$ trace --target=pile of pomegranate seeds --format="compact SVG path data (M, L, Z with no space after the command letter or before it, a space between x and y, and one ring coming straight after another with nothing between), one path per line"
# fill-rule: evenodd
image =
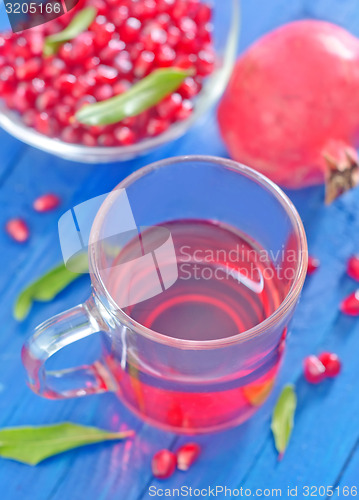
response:
M44 58L42 54L45 37L63 30L80 9L76 7L66 15L37 27L15 34L3 33L0 37L0 94L9 108L20 112L25 124L50 137L57 137L67 142L95 146L129 145L147 137L161 134L174 122L185 119L191 114L193 107L192 98L201 90L203 78L212 72L215 60L210 21L212 12L210 7L198 0L87 0L80 7L91 5L97 9L97 16L88 29L69 42L62 45L55 56ZM114 125L98 126L85 126L72 119L76 111L86 104L104 100L124 92L133 84L156 69L170 66L193 70L193 76L187 78L176 92L151 109Z
M161 450L154 455L152 461L152 472L155 477L161 479L166 479L173 475L176 467L182 471L187 471L197 459L201 450L199 444L190 442L184 445L179 448L176 453L174 453L166 449Z
M304 361L304 376L307 381L312 384L317 384L321 382L328 377L334 378L338 375L341 369L341 363L338 357L335 353L324 352L318 356L312 355L308 356Z
M310 275L314 273L320 266L320 260L312 256L308 256L308 263L307 274Z

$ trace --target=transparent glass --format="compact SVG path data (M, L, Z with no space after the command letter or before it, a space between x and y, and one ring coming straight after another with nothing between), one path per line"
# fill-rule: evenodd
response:
M24 346L22 356L28 374L30 387L40 395L51 398L74 397L114 390L123 403L142 419L162 428L181 433L200 433L222 429L239 424L250 417L264 401L271 391L283 354L287 329L302 289L307 267L307 249L305 233L298 213L286 195L271 181L249 168L226 159L202 156L187 156L164 160L142 168L121 182L106 198L96 216L92 226L89 245L89 265L93 292L87 302L53 318L40 325ZM209 339L200 327L206 317L193 318L197 325L196 339L176 337L165 331L157 331L141 324L125 308L121 308L111 286L116 256L106 236L119 224L119 201L124 189L130 203L134 219L139 227L155 227L168 221L211 221L234 229L254 242L270 256L277 269L289 271L280 284L282 296L275 309L263 321L233 335L225 331L226 323L222 323L218 336ZM101 330L103 351L99 360L94 365L46 373L45 361L64 346ZM119 279L119 289L127 287L125 280ZM243 288L239 280L234 286ZM159 294L159 306L164 295Z
M59 139L50 138L25 125L17 113L8 109L0 100L0 126L18 139L32 146L63 158L75 161L89 163L103 163L117 161L124 161L145 154L158 147L183 135L199 117L203 115L221 95L227 83L235 60L239 31L239 0L213 0L213 32L215 48L217 56L217 68L205 81L204 87L196 99L194 113L187 119L173 124L166 132L155 137L146 139L133 145L109 147L91 147L63 142Z

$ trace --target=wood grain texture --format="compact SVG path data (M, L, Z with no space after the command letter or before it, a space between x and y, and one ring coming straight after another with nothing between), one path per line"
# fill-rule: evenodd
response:
M50 304L35 305L29 317L21 324L14 322L11 311L14 300L23 286L60 260L57 226L58 217L75 204L111 190L119 181L139 167L164 157L194 153L226 156L212 110L183 138L145 157L130 162L107 165L85 165L67 162L27 147L0 131L2 158L0 164L0 227L9 217L24 216L29 222L32 234L28 243L18 246L0 230L2 265L0 273L0 291L2 299L0 309L0 426L33 425L67 420L112 429L131 428L137 431L136 437L124 443L96 445L64 454L46 461L35 468L4 460L0 461L1 499L9 500L136 500L149 498L148 486L179 488L183 484L196 488L221 485L231 488L282 488L285 499L288 486L319 485L359 486L359 398L357 394L359 338L359 321L339 315L338 304L345 295L355 289L355 283L345 275L345 262L352 253L359 250L359 189L350 192L329 208L322 205L323 189L317 188L288 193L300 211L307 231L310 251L320 258L322 265L318 272L307 280L293 324L284 364L273 394L256 416L241 426L226 432L196 439L203 447L202 457L189 472L176 474L164 483L151 477L150 461L154 452L163 447L175 448L187 440L155 429L139 421L110 394L66 401L50 401L39 398L27 388L20 358L20 350L25 337L43 320L86 299L89 292L89 280L86 276L74 283ZM338 22L359 36L359 5L356 0L251 0L243 2L241 50L270 29L292 20L311 17ZM298 410L293 435L284 460L278 463L270 431L270 417L274 402L283 384L290 382L296 383L298 394ZM302 358L310 353L317 353L325 349L335 350L343 360L343 372L339 378L316 387L308 386L302 378ZM99 339L95 337L80 342L54 360L62 367L65 359L71 365L95 360ZM30 208L35 197L51 190L62 196L62 205L54 213L38 214ZM5 24L3 4L0 9L0 23Z

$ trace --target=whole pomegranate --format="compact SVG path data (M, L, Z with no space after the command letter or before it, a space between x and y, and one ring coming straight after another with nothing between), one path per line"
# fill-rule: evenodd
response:
M359 40L345 30L328 22L305 20L287 24L266 35L251 46L238 60L227 88L218 109L218 116L221 133L232 157L260 171L282 186L289 188L298 188L322 183L326 175L331 185L327 191L327 202L358 182L358 169L356 152L353 147L359 146Z

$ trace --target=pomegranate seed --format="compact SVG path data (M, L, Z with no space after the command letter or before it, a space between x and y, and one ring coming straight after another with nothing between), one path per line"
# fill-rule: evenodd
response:
M166 44L164 44L159 47L156 51L156 60L160 68L161 67L167 67L172 66L174 61L176 57L176 53L173 48Z
M97 140L91 133L87 132L85 132L82 136L82 141L84 145L91 147L93 147L97 145Z
M159 23L154 21L147 24L145 28L141 31L140 40L144 45L145 50L152 51L159 47L167 42L167 34L165 30L158 24Z
M347 272L350 277L357 281L359 281L359 255L355 255L350 258L347 265Z
M202 25L207 23L211 20L212 12L210 6L205 4L200 4L194 18L197 24Z
M115 145L116 141L114 136L110 133L104 133L98 137L98 142L100 146L109 147L111 147Z
M354 292L344 299L341 304L340 307L341 312L347 315L354 316L359 316L359 289L355 292Z
M197 61L197 57L193 54L181 54L175 59L174 66L175 66L182 69L194 69Z
M147 134L150 136L155 136L159 135L165 131L169 126L170 122L166 120L161 118L151 118L148 123L147 128Z
M121 127L117 127L114 131L114 135L117 141L122 145L129 145L133 144L136 140L136 136L135 132L128 127L124 126L119 126Z
M179 21L186 15L188 6L186 0L177 0L174 5L172 11L172 17L177 21Z
M60 202L60 198L56 195L52 193L48 193L43 195L34 200L33 206L34 210L38 212L47 212L53 210L59 206Z
M321 361L325 368L325 373L327 377L335 377L340 373L341 369L341 363L338 356L335 353L325 352L318 356L319 360Z
M175 0L157 0L157 4L158 12L169 12L172 10L174 3L175 5Z
M194 20L193 20L188 17L182 17L180 20L178 25L182 33L190 34L190 36L193 40L195 38L197 30L197 25Z
M167 43L174 48L178 43L179 42L181 37L181 33L178 27L172 25L168 27L167 32Z
M25 112L23 115L23 120L26 125L32 127L34 127L37 114L35 110L34 109L30 109L26 111Z
M141 2L133 3L131 12L132 16L136 17L142 20L149 19L150 19L155 15L156 11L156 2L153 0L142 0Z
M76 111L80 109L84 106L90 104L92 104L96 102L96 98L94 96L90 95L84 95L78 100L75 107Z
M311 355L304 359L304 376L309 383L314 384L319 383L324 380L326 375L325 372L325 368L322 362L314 355Z
M186 99L185 98L182 102L181 108L179 110L176 114L176 120L184 120L188 118L192 113L193 109L193 105L191 101Z
M176 468L177 459L175 454L168 450L164 449L158 452L153 456L152 461L152 472L155 477L161 479L166 479L173 475Z
M19 80L29 80L35 78L38 74L41 68L42 64L42 60L39 58L33 58L26 61L22 64L16 68L16 75Z
M97 101L102 101L111 98L113 95L113 89L111 85L107 84L102 84L104 85L99 86L94 89L93 94Z
M181 107L182 101L181 95L177 93L173 93L158 104L156 108L158 115L162 118L173 119Z
M54 84L55 88L61 92L66 94L70 94L73 90L75 87L77 81L76 77L72 74L64 74L55 80Z
M33 105L35 99L35 95L33 91L32 86L25 82L21 82L18 86L15 92L14 96L14 100L13 104L15 109L21 112L25 112L28 109Z
M46 60L47 64L44 65L43 72L43 77L46 79L50 79L58 77L59 75L63 73L66 67L66 66L65 62L61 59L57 58L54 58L50 60Z
M48 89L38 96L36 100L36 108L40 111L45 111L55 106L59 98L59 94L58 93L55 89L49 88Z
M177 468L182 471L187 471L197 459L201 451L200 446L196 443L187 443L179 448L176 453L177 457Z
M102 65L102 64L97 67L96 72L95 80L99 83L113 83L117 80L118 76L118 71L114 68L110 66Z
M126 80L121 80L117 82L113 85L114 94L117 95L121 94L127 91L130 87L130 85L128 81Z
M197 41L200 41L200 45L201 44L205 45L206 44L210 45L212 41L212 27L209 23L203 26L200 26L197 32Z
M193 97L199 93L201 87L199 83L191 77L187 77L181 85L178 91L184 98L188 99Z
M92 33L88 32L85 32L78 35L72 42L72 46L71 59L77 64L83 61L87 58L92 57L94 50L94 37Z
M312 256L309 256L308 259L307 275L312 275L320 266L320 260Z
M133 64L130 57L129 53L126 51L121 51L115 58L113 62L113 65L117 68L119 72L125 75L131 72L133 67Z
M5 228L8 234L11 238L17 242L22 243L26 242L29 237L29 231L28 227L26 223L23 219L18 218L14 218L9 220L6 224Z
M120 5L120 6L113 9L112 12L112 16L114 24L118 27L120 27L130 16L129 12L129 8L125 5Z
M95 56L94 56L85 60L84 64L84 68L87 70L90 70L96 68L100 63L101 62L99 57Z
M74 143L78 143L80 140L80 134L78 130L73 128L72 126L67 126L62 130L61 137L65 142Z
M114 58L124 50L126 46L124 42L122 40L112 39L111 40L108 45L108 46L102 49L99 55L101 61L107 63L112 64Z
M144 50L139 55L134 65L134 75L139 79L149 74L151 68L155 57L153 52Z
M73 59L72 54L72 43L68 42L61 46L58 53L60 57L64 62L68 64L72 64Z
M215 62L215 57L213 52L209 51L201 50L198 55L197 70L198 74L202 76L205 76L209 74L213 71Z
M94 43L97 49L100 49L105 47L108 45L112 38L113 33L114 33L116 28L115 28L114 24L107 22L100 28L102 29L96 32L94 39Z
M56 116L58 120L62 125L66 125L70 123L69 122L74 113L74 111L70 106L66 104L62 104L57 107L55 111L55 116Z
M56 135L57 129L57 125L55 120L54 120L52 116L51 118L47 112L40 112L35 118L35 123L34 125L37 131L47 136L51 137L55 135Z
M121 27L120 31L121 39L126 43L135 42L138 38L141 28L141 23L139 19L132 17L130 17L125 21Z

